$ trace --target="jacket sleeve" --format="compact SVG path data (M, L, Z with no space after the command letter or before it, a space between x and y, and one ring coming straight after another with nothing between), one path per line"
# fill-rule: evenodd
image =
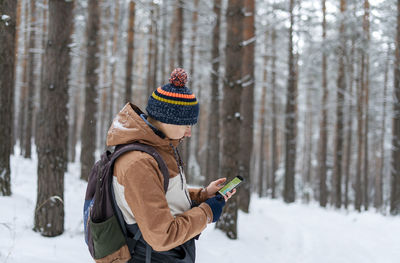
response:
M129 158L129 163L119 165L126 165L121 182L124 187L124 192L125 198L136 220L144 238L155 251L166 251L178 246L189 240L199 234L205 228L207 224L212 222L212 209L205 203L200 205L174 217L171 213L165 195L163 187L163 177L156 161L151 157L144 153L135 152L137 158Z
M188 188L191 200L195 201L197 204L201 204L202 203L208 199L207 196L207 191L206 193L205 188Z

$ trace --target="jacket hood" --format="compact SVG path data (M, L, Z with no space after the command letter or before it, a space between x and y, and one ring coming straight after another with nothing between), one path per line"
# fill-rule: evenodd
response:
M150 126L144 121L140 115L144 113L140 109L131 103L127 103L123 108L117 115L113 120L112 124L108 131L107 136L107 146L115 146L121 144L125 144L134 142L138 142L153 146L162 148L166 147L170 148L170 144L174 145L175 147L179 144L179 140L173 140L166 137L162 138L154 132Z

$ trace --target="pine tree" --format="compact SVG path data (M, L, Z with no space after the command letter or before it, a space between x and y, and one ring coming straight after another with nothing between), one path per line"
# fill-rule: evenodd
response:
M34 72L35 64L35 55L34 53L36 37L36 5L35 0L30 0L30 17L29 43L28 72L27 88L28 88L27 96L26 100L27 104L26 115L26 122L24 138L25 138L23 148L24 146L24 158L31 158L31 151L33 124L32 125L33 119L33 107L35 91L35 76Z
M276 50L277 52L276 46L276 42L277 34L274 26L272 30L271 41L272 54L271 69L271 94L272 100L271 104L272 118L271 123L272 121L271 142L271 180L270 184L271 188L271 197L276 199L276 172L278 168L279 159L278 144L278 123L277 125L278 114L277 90L276 77L277 69L276 65L277 57Z
M320 127L320 139L319 144L318 163L319 185L319 200L320 206L325 207L327 203L327 187L326 183L327 171L326 163L327 159L327 142L328 138L327 117L327 101L328 97L327 78L327 56L326 51L324 47L322 47L322 85L323 93L321 106L322 108ZM322 11L323 15L322 28L322 40L324 44L326 41L326 0L322 0Z
M386 122L387 111L386 109L387 101L388 79L390 57L392 51L389 44L388 45L387 52L387 56L385 64L384 76L383 91L382 119L381 126L380 152L381 156L380 155L379 172L375 177L374 206L378 210L382 208L383 202L383 195L384 173L385 153L385 149L384 144L385 146Z
M342 204L342 193L341 189L342 185L342 171L343 149L343 141L344 133L343 135L344 117L344 95L346 90L345 71L345 65L344 63L346 54L346 50L345 27L344 16L346 9L346 0L340 0L340 10L341 14L339 32L339 41L340 41L338 49L338 60L337 93L335 136L334 162L334 166L332 178L332 189L331 202L336 208L340 208Z
M296 155L297 126L297 83L296 62L293 47L293 41L294 11L295 2L294 0L290 0L290 4L289 8L290 16L289 41L288 51L289 55L288 62L289 71L288 74L287 95L285 117L285 165L284 188L284 192L283 194L285 202L290 203L295 201L295 177Z
M5 196L11 195L11 180L10 176L11 172L10 165L10 157L12 150L13 119L14 97L14 88L15 80L14 76L16 44L17 5L17 1L13 0L0 0L0 15L1 13L0 22L0 75L0 122L3 126L0 130L0 195Z
M206 170L205 174L206 178L205 181L210 182L217 179L220 173L220 160L219 156L220 150L220 131L219 127L220 113L219 107L220 103L219 94L219 78L220 54L219 50L220 38L221 9L221 0L216 0L214 3L213 10L216 17L212 35L212 49L211 64L212 68L211 75L211 96L209 122L208 128L207 153Z
M35 210L34 225L34 229L39 232L44 236L56 236L62 234L64 230L64 173L66 169L67 157L67 150L65 146L68 139L68 111L67 107L68 99L68 91L69 85L68 81L70 68L70 57L69 50L70 38L73 28L73 13L74 1L69 1L49 0L49 16L48 41L46 46L43 67L44 67L41 88L41 103L38 115L38 129L37 142L38 164L38 178L37 201Z
M129 23L128 27L127 52L126 67L125 88L125 103L131 101L132 97L132 76L134 49L134 37L135 15L135 1L131 0L129 3Z
M87 34L87 51L85 77L85 104L84 119L81 137L82 144L80 160L81 160L81 178L87 180L91 169L95 161L96 137L97 109L98 89L98 81L99 75L98 71L99 65L99 39L100 13L99 2L96 0L89 0L88 7L89 12L87 26L86 30Z
M396 215L400 214L400 151L400 0L397 0L397 29L395 58L394 79L394 92L393 117L392 140L392 158L391 163L392 167L391 178L391 203L390 210L391 214Z
M266 97L267 89L268 69L267 71L268 63L267 44L266 44L264 60L263 82L261 95L260 120L260 137L259 152L259 156L258 187L258 193L259 197L262 197L264 193L264 185L265 178L264 174L265 172L264 168L265 160L265 138L266 134L265 133L266 111ZM265 42L267 43L268 36L268 32L267 30L266 38Z
M225 77L223 89L222 114L222 132L223 136L222 141L222 162L221 173L222 177L226 177L228 181L232 179L238 174L239 168L239 145L240 135L239 133L241 124L240 111L242 86L241 61L243 49L242 46L243 0L229 0L226 14L227 28L227 40L225 49L226 55L225 68ZM237 220L238 200L236 194L225 206L223 214L217 224L217 227L226 233L229 238L233 239L237 239Z
M363 29L364 33L364 46L362 49L361 59L362 61L362 72L363 79L361 80L364 93L364 115L365 113L364 122L364 154L363 158L364 160L363 179L364 199L363 197L364 207L367 211L369 207L369 180L368 176L369 166L369 159L368 155L369 151L368 147L369 143L368 137L369 127L369 72L369 42L370 38L369 29L370 25L369 18L369 1L365 0L364 3Z
M250 197L250 187L251 183L250 178L250 167L253 148L253 132L254 124L253 126L254 116L254 90L255 86L254 73L255 62L254 61L254 54L256 38L255 37L255 0L244 0L244 13L245 11L243 30L243 52L242 65L242 79L243 85L241 107L241 119L240 134L246 134L246 136L240 136L240 173L247 182L239 193L240 197L239 207L242 211L247 212L249 211Z

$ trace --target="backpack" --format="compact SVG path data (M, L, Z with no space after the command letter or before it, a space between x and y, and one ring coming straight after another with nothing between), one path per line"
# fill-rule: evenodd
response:
M133 254L136 243L141 236L140 229L133 237L129 237L122 213L116 203L112 185L114 164L117 158L123 154L132 151L141 151L149 154L156 160L163 175L164 179L164 191L167 192L169 181L169 175L167 167L165 163L158 152L151 146L139 143L132 143L130 144L120 145L116 146L114 152L106 151L101 155L101 159L97 161L91 170L88 180L84 205L84 224L85 240L92 257L97 263L126 262L131 258L131 254Z

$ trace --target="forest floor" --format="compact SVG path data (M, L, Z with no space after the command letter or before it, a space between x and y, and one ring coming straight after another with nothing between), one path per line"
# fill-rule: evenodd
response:
M316 204L305 205L298 202L288 205L280 200L273 200L252 196L249 214L239 212L238 226L239 240L229 240L222 231L216 230L212 224L204 231L197 242L197 262L204 263L220 262L225 263L247 262L300 263L398 263L400 258L400 217L384 216L372 211L360 213L353 211L322 209ZM70 164L68 172L65 176L65 231L63 235L53 238L46 238L32 231L37 187L36 168L36 156L31 161L18 156L12 156L12 197L0 197L0 263L50 263L93 262L90 257L83 236L82 208L85 191L85 183L79 179L80 169L77 163Z

